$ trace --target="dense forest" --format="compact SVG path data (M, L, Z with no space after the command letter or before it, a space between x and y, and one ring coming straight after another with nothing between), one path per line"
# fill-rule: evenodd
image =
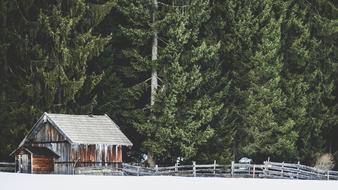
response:
M275 161L301 162L311 164L322 154L331 153L338 160L338 1L331 0L114 0L0 0L0 160L11 160L10 154L43 112L78 114L108 114L121 128L135 145L127 151L131 158L146 152L150 161L165 165L174 163L179 156L186 161L212 162L227 163L243 156L253 158L254 162L261 162L269 157Z

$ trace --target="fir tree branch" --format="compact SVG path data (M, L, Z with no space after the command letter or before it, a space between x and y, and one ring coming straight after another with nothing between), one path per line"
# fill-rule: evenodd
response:
M171 5L161 2L159 2L157 3L168 7L175 7L182 8L186 7L190 7L193 5Z
M19 5L18 0L15 0L15 2L17 9L18 10L21 17L22 17L26 24L29 23L38 23L35 21L31 21L26 18L21 9Z

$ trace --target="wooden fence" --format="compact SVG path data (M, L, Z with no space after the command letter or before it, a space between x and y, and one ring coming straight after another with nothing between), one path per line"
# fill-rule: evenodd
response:
M74 173L74 174L81 175L101 175L118 176L123 176L124 174L121 169L113 166L94 166L92 167L76 167Z
M267 161L262 164L244 164L232 162L230 165L218 165L215 160L212 164L197 164L193 161L191 165L181 165L175 164L174 166L164 167L160 167L156 166L153 168L137 166L124 163L119 167L82 167L76 168L75 174L90 175L121 175L144 176L154 176L158 175L175 176L198 177L235 177L258 178L267 178L290 179L317 180L338 180L338 171L334 171L330 170L326 171L300 164L299 161L297 164L281 162L283 163ZM15 172L15 163L0 162L0 172Z
M0 162L0 172L15 172L15 163L4 162Z
M303 165L299 164L281 163L274 162L270 162L266 161L268 162L264 162L265 168L265 176L273 178L281 178L302 179L323 180L338 180L338 171L326 170L328 171L321 170L316 168Z
M177 165L166 167L160 167L156 166L153 168L149 168L131 165L129 164L122 164L122 170L125 175L142 176L165 175L174 176L197 177L234 177L257 178L270 178L287 179L320 180L338 180L338 171L327 171L321 170L311 167L299 164L283 163L273 162L267 161L262 164L246 164L236 163L232 162L231 165L218 165L215 160L213 164L198 165L194 162L190 165Z

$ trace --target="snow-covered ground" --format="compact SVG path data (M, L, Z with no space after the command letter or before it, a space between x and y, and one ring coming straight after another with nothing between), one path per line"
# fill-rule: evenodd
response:
M260 190L338 190L338 181L314 181L269 179L253 179L231 178L207 178L197 177L197 178L161 176L142 177L120 176L85 176L77 175L73 176L69 175L47 175L27 174L5 173L0 173L0 190L81 190L87 190L116 189L117 186L122 190L177 190L212 190L217 189L240 190L251 190L255 189Z

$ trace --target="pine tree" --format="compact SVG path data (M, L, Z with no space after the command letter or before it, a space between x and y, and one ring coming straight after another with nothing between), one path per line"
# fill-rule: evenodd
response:
M176 3L175 5L167 4L163 4L161 15L163 19L158 23L159 31L159 37L163 42L160 46L157 67L161 69L159 73L163 83L158 93L154 106L153 113L156 117L155 119L151 118L142 123L137 126L139 131L143 134L148 136L144 143L144 149L153 151L159 162L173 163L178 156L188 159L196 157L199 147L209 139L213 134L213 130L210 126L212 119L221 108L223 104L219 104L218 92L214 92L214 81L218 76L218 72L217 57L219 45L217 43L209 44L202 38L198 38L201 26L206 22L209 16L208 1L190 1L189 4L184 4Z
M252 3L251 14L253 17L254 23L252 45L252 53L249 58L250 68L247 74L249 87L244 91L248 105L244 111L244 116L249 128L247 130L247 143L242 150L242 154L255 157L257 161L262 161L269 156L281 160L290 160L296 152L296 142L298 135L295 129L295 122L290 118L284 115L284 111L286 108L286 96L282 90L281 85L281 78L282 58L280 53L281 45L281 22L283 18L283 14L279 14L279 11L284 11L284 4L278 4L274 1L259 1Z
M89 6L83 0L77 1L59 1L54 5L48 10L42 9L38 17L38 28L37 35L32 37L37 42L33 44L30 65L27 66L33 68L26 74L30 77L26 79L28 83L25 90L32 99L29 99L33 105L37 101L40 109L48 111L58 112L85 113L91 112L95 99L90 99L89 102L80 102L78 95L83 92L90 93L99 81L101 77L100 74L88 73L87 66L88 60L97 55L101 52L109 40L109 37L102 37L97 35L93 35L92 28L86 24L86 16L90 13Z
M336 51L335 40L330 40L336 38L333 27L334 21L322 16L327 9L334 12L333 5L328 1L308 1L306 2L294 2L289 4L287 15L283 27L283 43L284 69L285 90L289 98L287 103L289 108L288 113L291 117L295 118L296 129L299 133L299 137L297 144L299 155L299 159L309 162L314 162L315 157L324 150L323 130L334 124L336 120L334 115L335 106L333 94L334 90L335 77L337 70L336 64L337 60L334 54Z
M7 62L1 60L1 68L7 68L1 71L3 82L1 88L2 97L0 101L1 107L0 119L1 123L1 134L8 140L5 145L1 144L2 156L8 160L9 153L19 142L41 114L45 111L72 113L89 113L95 103L95 97L92 92L94 88L101 78L100 73L94 73L86 68L89 60L100 53L111 37L102 37L94 33L93 28L98 22L102 21L104 15L108 13L114 4L113 0L102 3L89 2L83 0L73 1L61 0L53 2L37 1L1 1L1 9L5 10L1 16L3 26L7 25L2 31L3 37L0 45L5 47L2 52L3 58L7 58Z
M218 147L219 152L215 154L221 160L228 161L244 156L252 157L257 161L261 161L265 159L269 156L276 157L280 159L290 159L296 150L296 146L295 142L298 136L294 129L294 121L283 114L286 107L286 96L282 89L281 82L281 71L283 62L280 52L281 33L280 28L285 6L282 2L262 1L229 1L225 2L214 2L213 7L213 19L211 22L211 32L220 39L222 40L221 53L220 55L223 67L222 71L231 82L229 88L229 93L223 97L224 107L218 117L219 121L216 125L217 134L212 142L214 147Z
M151 58L152 45L154 33L152 28L153 0L143 1L124 1L120 0L109 16L103 21L101 29L103 33L112 33L112 38L111 42L100 57L98 61L103 63L101 68L105 71L102 80L99 85L98 92L98 104L94 111L98 113L107 113L120 125L122 129L134 144L131 153L136 152L138 155L145 150L140 150L141 143L145 137L138 132L134 126L150 117L150 101L151 87L150 85L152 65Z
M0 132L1 136L0 147L0 160L10 160L9 154L22 139L27 126L24 122L31 122L34 117L32 116L30 107L23 103L22 93L19 85L20 79L17 73L17 69L20 69L19 64L23 59L25 47L25 37L24 35L29 21L24 18L23 13L19 8L24 5L28 9L32 5L26 1L20 4L16 1L1 0L0 3L0 47L0 78L1 82L0 87Z
M218 47L217 43L198 38L200 34L199 30L208 18L208 3L203 1L192 1L187 4L166 2L159 2L157 12L153 1L140 2L136 1L120 1L118 5L118 12L114 14L121 22L116 23L120 28L113 36L113 44L120 44L118 49L111 49L115 54L112 59L114 63L109 67L111 72L107 78L107 82L102 90L106 93L111 91L111 98L104 98L100 107L100 111L106 110L110 113L115 114L127 126L132 126L139 131L139 136L131 135L140 140L145 139L141 151L154 154L158 160L163 162L175 160L177 156L190 158L196 155L198 147L212 135L212 130L208 125L222 105L215 102L219 99L215 91L213 81L218 75L217 55ZM154 68L157 72L159 85L153 106L151 106L151 74ZM158 57L156 61L151 59L154 31L158 31ZM118 89L118 93L109 90L113 84ZM117 109L110 109L107 105L120 107ZM154 12L157 20L153 22ZM208 93L208 87L212 92Z

